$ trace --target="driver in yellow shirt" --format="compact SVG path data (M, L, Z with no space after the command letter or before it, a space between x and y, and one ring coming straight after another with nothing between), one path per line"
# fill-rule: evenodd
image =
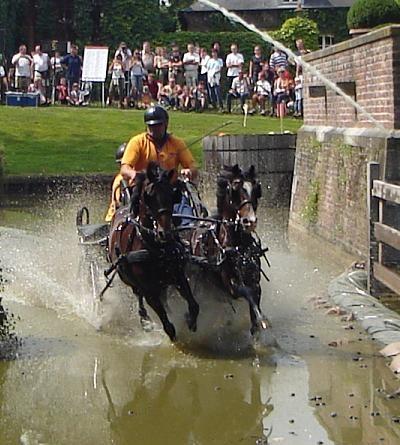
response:
M138 171L145 170L150 162L154 161L158 162L161 168L166 169L181 168L180 174L187 177L191 180L195 180L197 176L197 171L194 159L190 151L183 140L172 135L167 132L169 117L167 112L163 107L156 105L147 109L144 116L144 121L147 126L147 131L138 135L133 137L128 143L121 161L121 175L127 182L129 186L134 185L135 176Z

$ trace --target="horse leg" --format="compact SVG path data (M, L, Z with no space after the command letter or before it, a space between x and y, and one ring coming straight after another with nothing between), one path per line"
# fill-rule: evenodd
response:
M193 332L196 332L197 328L197 319L199 312L199 306L197 302L194 298L191 288L186 277L182 277L176 287L182 297L187 301L188 307L189 312L185 314L186 321L189 329Z
M136 290L134 292L138 299L139 309L138 311L140 319L140 323L144 331L150 331L153 329L153 325L150 317L144 305L144 295Z
M169 337L173 343L176 339L176 333L174 325L169 321L166 311L161 302L160 297L160 291L158 291L146 296L146 301L149 305L157 314L163 326L164 330Z

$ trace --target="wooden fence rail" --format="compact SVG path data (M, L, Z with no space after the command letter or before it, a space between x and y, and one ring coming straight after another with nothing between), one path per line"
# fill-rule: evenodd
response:
M370 225L369 236L369 240L370 252L368 266L369 275L368 280L368 290L373 295L379 294L383 288L382 284L400 296L400 293L400 255L400 186L379 180L380 173L380 163L372 162L368 164L368 208Z

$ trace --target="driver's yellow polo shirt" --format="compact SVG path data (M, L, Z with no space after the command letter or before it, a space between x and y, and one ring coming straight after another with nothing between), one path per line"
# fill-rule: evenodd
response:
M176 169L180 166L183 168L191 168L195 166L195 161L190 151L183 140L172 135L169 135L166 142L162 147L161 151L157 152L156 146L147 133L142 133L130 139L123 156L121 164L127 164L134 168L137 172L146 169L150 161L158 162L163 169Z

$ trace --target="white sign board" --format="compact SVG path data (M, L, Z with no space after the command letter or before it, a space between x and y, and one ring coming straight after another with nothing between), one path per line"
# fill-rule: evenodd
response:
M108 62L108 47L90 46L86 46L84 50L83 66L82 75L82 81L105 82L107 74Z

